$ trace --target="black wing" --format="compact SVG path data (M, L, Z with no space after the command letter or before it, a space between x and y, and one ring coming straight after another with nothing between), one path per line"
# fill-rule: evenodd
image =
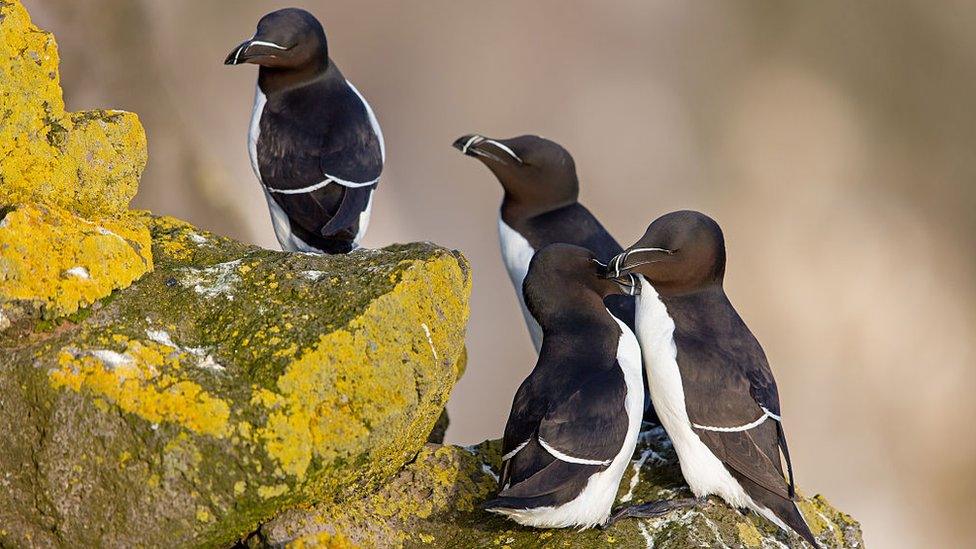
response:
M256 147L261 180L275 201L287 214L296 233L309 244L316 245L315 240L322 238L331 241L352 241L358 231L359 214L364 211L383 166L381 136L374 131L366 105L340 75L333 79L326 78L314 84L285 92L268 99L260 120L260 133Z
M320 184L330 178L346 186L364 186L372 184L379 178L383 168L382 135L375 130L366 104L342 77L339 75L269 97L259 120L260 132L257 144L258 163L262 181L269 189L293 191Z
M620 452L627 433L628 419L625 405L626 385L619 367L595 372L581 383L579 389L566 398L559 398L549 402L541 421L535 423L525 446L504 465L501 486L512 485L499 493L499 498L531 499L567 492L578 492L592 473L605 469ZM509 453L522 444L510 442L509 434L521 431L513 441L533 427L529 422L514 427L511 418L506 433L505 447Z
M546 411L546 404L544 399L535 395L533 383L534 379L531 374L522 383L514 396L511 411L505 427L502 450L503 462L499 483L499 487L504 487L512 481L513 470L511 458L517 453L521 453L537 435L538 426ZM530 469L545 465L540 463L533 466L529 465ZM523 469L529 464L523 463L529 460L521 460ZM520 475L516 482L526 477Z
M585 380L577 391L561 402L554 402L540 424L539 435L540 442L559 453L580 460L609 463L620 451L627 434L628 418L625 402L627 389L621 368L616 364L611 369L596 371Z
M714 341L701 344L687 340L678 342L678 360L685 392L699 397L686 399L686 408L695 431L712 452L729 467L765 489L782 497L789 498L793 497L792 471L779 418L780 408L777 388L767 362L757 342L753 346L752 340L728 347L716 346ZM781 447L790 471L790 483L784 477L780 455Z
M333 237L350 231L353 238L358 231L360 215L366 210L372 193L376 185L366 187L344 188L343 195L337 210L328 222L319 231L320 236Z
M359 186L373 184L379 179L383 168L382 136L374 128L369 115L368 107L350 87L348 93L343 93L332 106L336 119L345 122L341 124L333 124L330 130L325 136L319 159L319 168L321 173L338 181L347 186Z

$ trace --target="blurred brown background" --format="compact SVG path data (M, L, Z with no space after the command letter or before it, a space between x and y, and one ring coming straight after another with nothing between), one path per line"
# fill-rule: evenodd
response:
M298 2L324 20L333 58L370 101L384 128L389 157L366 245L425 239L463 250L473 263L475 280L469 336L470 365L452 398L450 440L465 443L500 436L514 390L534 364L534 355L497 249L496 220L500 188L484 167L450 149L453 138L473 130L497 137L536 132L559 141L575 153L584 201L625 246L637 238L651 219L671 209L705 210L724 226L729 252L727 291L765 347L777 376L800 483L807 492L821 492L862 521L870 547L960 547L976 538L976 453L974 356L976 329L976 154L976 3L958 1L768 3L429 1L336 1ZM39 25L54 32L61 46L63 83L69 109L112 107L139 112L150 137L150 160L136 204L242 240L277 248L263 199L249 165L244 144L257 70L220 64L229 50L252 33L259 16L286 3L247 1L32 0L25 2Z

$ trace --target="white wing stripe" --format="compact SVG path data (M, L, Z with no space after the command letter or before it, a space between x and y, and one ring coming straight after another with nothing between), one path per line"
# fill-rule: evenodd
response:
M502 461L504 462L509 460L520 451L529 443L529 439L527 439L516 447L516 448L502 456Z
M558 460L570 463L589 465L608 466L613 460L595 460L575 457L562 453L551 446L540 437L538 440L541 446L549 453Z
M764 407L761 407L763 413L757 420L740 426L730 427L722 427L706 426L695 423L692 423L693 427L704 430L716 432L740 432L749 430L760 425L770 418L776 421L781 421L781 416L773 413Z
M345 187L354 188L363 187L375 184L379 181L379 177L367 182L354 182L345 180L325 173L325 179L318 183L298 189L278 189L267 187L268 192L279 194L302 194L312 192L322 188L333 182ZM378 140L381 154L381 160L385 163L385 145L382 131L376 118L369 104L355 86L347 80L347 84L360 100L365 110L372 129ZM281 48L280 46L269 43L265 45L270 45ZM256 41L252 43L260 43Z
M318 183L297 189L278 189L267 187L268 192L280 194L301 194L313 192L326 186L331 183L336 183L342 186L352 188L356 188L368 186L377 183L380 178L365 182L359 183L355 182L351 182L327 175L326 179Z

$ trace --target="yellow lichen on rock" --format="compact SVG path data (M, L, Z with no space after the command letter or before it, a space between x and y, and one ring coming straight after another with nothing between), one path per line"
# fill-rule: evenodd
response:
M0 97L3 107L0 118L0 204L41 202L58 206L83 216L117 215L125 212L137 189L139 177L147 160L146 137L136 114L119 111L92 111L70 114L65 112L58 72L58 52L53 36L34 27L21 3L2 0L0 4Z
M119 288L126 287L152 268L150 232L136 215L90 221L55 207L23 205L6 214L0 221L0 301L19 300L36 302L44 306L49 316L70 314Z
M340 534L332 534L323 531L297 539L287 544L287 549L358 549L360 546L354 543L344 536Z
M136 415L151 423L172 422L194 432L221 438L228 434L229 406L225 401L208 393L198 384L176 375L186 354L173 347L153 341L128 340L120 336L125 343L125 350L120 352L109 349L65 349L58 356L58 368L48 373L54 388L68 388L77 392L86 391L114 403L119 409Z
M739 539L745 547L752 548L759 547L762 545L763 535L752 522L747 521L743 521L736 524Z
M267 451L286 473L302 481L313 458L330 461L355 455L365 447L380 451L384 441L400 439L388 430L403 423L402 415L418 408L418 385L425 378L415 370L451 363L457 376L457 358L461 352L456 332L448 327L465 326L468 313L465 299L445 300L441 297L455 292L450 288L464 288L465 297L470 290L470 279L466 278L454 257L445 255L430 261L416 261L405 269L396 287L370 304L366 311L343 329L321 336L317 344L290 364L277 380L277 392L264 389L254 390L252 401L269 409L268 421L256 431ZM403 330L397 318L436 318L441 325L418 324L413 329ZM410 430L429 430L436 418L418 414L409 426ZM427 409L439 412L449 395L449 390L435 396L442 402Z
M138 181L147 160L146 136L136 114L119 111L65 112L59 80L57 47L51 34L35 28L23 6L17 1L0 0L0 191L0 219L10 208L0 230L0 304L24 300L50 318L68 314L128 285L153 268L148 229L140 218L128 212L128 205L137 190Z

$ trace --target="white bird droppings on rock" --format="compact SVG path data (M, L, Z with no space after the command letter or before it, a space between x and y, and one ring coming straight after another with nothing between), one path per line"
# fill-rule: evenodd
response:
M85 267L81 266L75 266L65 271L65 275L77 277L83 279L90 279L90 273Z
M426 323L422 323L421 326L425 333L430 347L435 360L439 360L438 355L433 343L430 329L429 328Z
M242 262L238 259L200 269L190 268L183 269L182 286L187 287L192 287L198 294L211 298L222 295L233 301L232 289L234 285L242 281L236 272L236 267Z

